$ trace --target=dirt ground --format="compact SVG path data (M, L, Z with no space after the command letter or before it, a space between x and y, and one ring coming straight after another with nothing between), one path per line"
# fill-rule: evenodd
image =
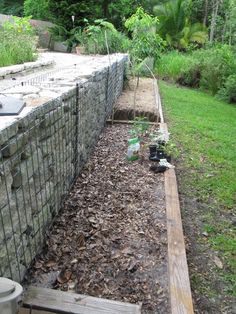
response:
M169 313L167 263L167 242L165 204L164 188L163 184L164 178L163 174L155 174L149 170L148 151L144 153L145 158L131 162L126 160L127 141L130 136L129 131L130 126L124 125L114 125L106 127L89 162L80 175L64 206L60 215L56 220L49 236L45 250L37 258L30 274L31 283L43 286L48 286L66 291L71 289L82 294L136 303L142 303L142 313Z
M153 79L149 78L140 78L139 80L138 87L136 91L136 97L135 95L135 91L137 84L137 78L130 80L125 85L125 89L122 94L119 98L116 104L115 109L115 113L114 117L118 120L123 120L127 119L132 120L134 117L134 110L137 116L144 116L148 118L152 122L158 122L158 110L157 105L155 102L155 95L154 90ZM135 103L133 102L135 98Z

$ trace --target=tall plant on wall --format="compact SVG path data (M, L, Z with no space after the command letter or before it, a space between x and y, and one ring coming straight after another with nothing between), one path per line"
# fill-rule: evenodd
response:
M125 21L125 26L131 34L132 39L132 43L131 48L129 52L132 60L136 65L143 61L144 59L152 57L152 58L157 59L163 46L163 41L160 36L156 33L156 29L158 24L158 20L157 17L153 17L145 12L140 6L133 15Z
M155 60L157 60L164 45L164 43L160 36L157 34L156 30L158 23L157 17L153 17L144 11L142 7L139 7L136 11L130 18L125 21L125 26L131 34L132 39L132 43L130 47L129 53L131 58L131 62L134 75L137 75L137 82L134 93L133 110L134 108L134 118L136 114L136 95L139 82L139 77L141 72L146 73L153 75L152 70Z

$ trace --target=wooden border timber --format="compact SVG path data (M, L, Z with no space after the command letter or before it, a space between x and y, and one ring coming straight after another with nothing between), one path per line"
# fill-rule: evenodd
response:
M160 123L164 123L164 118L162 108L160 95L158 86L157 79L155 79L154 82L154 92L156 105L158 110L159 114Z
M131 120L116 120L108 119L106 122L109 124L115 124L113 123L124 124L133 124L137 121ZM158 123L156 122L149 122L148 120L148 124L151 125L158 125ZM147 123L145 122L140 121L139 123L141 124L143 123Z
M23 300L23 307L32 309L37 311L41 314L40 311L44 314L43 312L50 312L60 314L127 314L141 314L141 305L100 298L57 290L32 286L30 286L27 291Z
M190 283L188 269L183 231L182 224L180 207L177 183L175 171L174 169L169 169L164 173L165 183L166 209L167 221L168 252L168 264L169 284L169 288L171 308L171 314L194 314L193 307ZM161 100L157 83L156 80L156 88L158 95L156 96L158 101L158 107L160 115L160 127L169 135L167 125L164 121Z
M174 169L170 169L165 172L165 188L166 202L167 224L168 250L168 261L169 283L171 310L172 314L193 314L193 308L191 292L188 269L182 225L178 193L176 177Z

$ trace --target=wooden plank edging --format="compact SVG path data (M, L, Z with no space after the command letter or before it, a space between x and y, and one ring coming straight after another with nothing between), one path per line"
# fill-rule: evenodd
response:
M141 314L141 305L100 298L93 297L86 295L84 295L56 290L45 288L30 286L26 292L25 296L23 300L23 306L27 308L28 307L37 310L46 311L64 314L121 314L119 313L128 314Z
M154 82L154 92L156 105L158 110L159 114L160 123L164 123L164 119L163 112L162 108L160 95L159 91L158 82L157 84L157 79L155 79Z
M175 171L173 168L165 171L164 177L166 204L167 226L168 250L168 264L169 286L171 314L194 314L189 275L187 262L185 246L182 223L179 199L178 188ZM169 137L168 129L167 125L164 121L164 119L161 101L158 85L156 79L156 96L160 117L160 128L164 130Z
M169 282L169 286L171 309L171 314L190 314L194 313L193 308L191 291L189 277L183 232L181 217L179 200L176 177L174 169L170 169L165 172L165 187L166 203L167 225L168 247L168 264Z

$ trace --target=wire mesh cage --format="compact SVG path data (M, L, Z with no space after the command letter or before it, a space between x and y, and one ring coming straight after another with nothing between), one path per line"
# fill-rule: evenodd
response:
M94 75L84 82L77 84L70 91L34 110L24 117L18 120L0 132L0 261L0 275L21 282L27 269L36 255L42 247L54 218L58 213L80 171L97 141L99 135L106 122L106 118L111 114L114 102L122 90L124 65L114 62L101 77ZM32 84L45 83L45 78L38 77Z

